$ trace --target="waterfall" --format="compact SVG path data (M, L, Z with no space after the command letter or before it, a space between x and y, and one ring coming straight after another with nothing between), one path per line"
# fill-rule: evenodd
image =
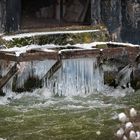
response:
M43 93L43 95L56 96L82 96L97 93L102 93L114 96L114 91L119 87L122 91L121 87L125 88L129 88L131 86L130 82L132 81L130 76L132 72L133 68L128 65L122 63L122 59L116 63L114 59L114 61L109 60L100 65L98 58L91 57L93 58L82 58L55 60L48 60L48 59L41 61L37 60L35 61L21 62L17 64L14 62L1 61L0 71L0 75L2 78L7 76L9 72L14 66L16 64L18 68L18 71L10 76L0 91L0 95L3 95L3 91L6 95L15 94L19 94L27 92L28 93L38 93L36 90L39 90L39 93ZM0 87L2 82L0 78ZM120 69L121 66L124 69Z
M99 91L103 88L103 74L100 69L97 65L97 62L95 58L93 59L77 59L67 60L63 60L62 65L62 66L55 74L49 82L48 80L47 88L48 88L56 95L62 96L61 95L65 96L78 95L82 95L92 93L96 90Z
M3 92L7 92L11 90L11 92L17 92L32 91L37 88L46 88L55 96L69 96L84 95L94 93L94 91L101 91L103 88L104 83L103 76L104 78L103 73L99 66L98 66L96 58L86 58L82 59L74 59L62 60L62 64L55 72L54 71L50 77L46 77L46 76L48 72L56 62L57 61L51 60L39 61L25 62L21 62L19 67L19 71L15 74L3 88ZM13 63L9 63L7 67L3 65L1 67L2 76L6 74L8 70L10 65L13 65ZM37 81L40 81L42 86L38 86L39 82ZM32 80L33 84L30 84ZM35 77L35 82L34 80ZM30 82L28 81L31 80Z

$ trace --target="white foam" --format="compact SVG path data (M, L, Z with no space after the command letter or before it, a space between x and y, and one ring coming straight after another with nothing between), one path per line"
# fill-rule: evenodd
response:
M0 140L8 140L5 138L0 138Z
M4 105L9 104L10 101L6 98L8 97L0 97L0 105Z

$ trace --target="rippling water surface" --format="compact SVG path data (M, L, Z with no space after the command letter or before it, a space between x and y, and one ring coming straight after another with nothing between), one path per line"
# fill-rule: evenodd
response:
M140 106L139 98L140 100L140 92L132 93L129 89L125 90L119 89L111 90L113 89L106 89L109 91L100 92L96 92L84 95L68 96L52 96L47 89L39 89L31 93L24 93L16 95L13 94L8 100L7 97L1 97L0 102L0 138L11 140L111 140L115 139L114 134L119 126L119 123L117 119L117 114L122 111L127 112L128 108L133 107L139 110Z
M45 81L45 85L44 88L35 90L34 92L17 94L11 92L13 82L17 87L14 89L19 88L24 86L24 82L28 79L29 75L37 76L41 79L47 72L54 63L50 61L39 61L25 63L21 63L21 68L16 78L16 84L12 78L3 89L6 94L6 97L0 97L0 138L8 140L115 140L115 132L119 127L119 123L117 119L118 113L122 112L128 112L129 108L134 107L139 111L140 105L140 91L135 92L131 89L120 89L122 88L115 89L109 88L104 85L102 69L99 69L96 59L73 59L71 60L65 60L62 62L63 64L59 70L53 75L51 80ZM7 67L4 64L2 67L2 74L5 75L5 71Z

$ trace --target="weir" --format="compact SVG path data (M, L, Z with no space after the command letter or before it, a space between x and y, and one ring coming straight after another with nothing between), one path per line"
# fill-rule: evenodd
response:
M84 94L93 93L93 91L102 91L105 86L110 86L115 88L119 86L123 88L128 88L131 86L135 89L139 89L140 85L139 84L140 79L136 75L140 69L139 68L139 62L140 50L139 46L135 46L127 44L122 44L110 42L105 42L97 45L93 47L93 46L86 49L82 47L71 46L57 47L59 46L49 47L40 47L40 46L26 50L25 52L10 51L5 50L1 50L0 60L2 65L1 64L0 73L1 77L0 82L0 86L1 90L6 93L7 89L13 92L19 93L24 92L33 92L35 89L44 87L51 91L54 95L60 95L58 96L69 94L67 95L76 94ZM106 45L106 48L101 48Z

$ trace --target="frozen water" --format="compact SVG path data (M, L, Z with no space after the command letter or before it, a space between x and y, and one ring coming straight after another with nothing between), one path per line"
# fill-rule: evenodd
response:
M71 60L64 60L63 59L62 66L58 72L54 75L50 81L48 81L47 87L55 94L60 95L58 96L64 95L62 96L67 96L82 95L92 93L96 90L99 91L103 88L103 74L100 70L100 69L97 65L96 59L73 59Z

